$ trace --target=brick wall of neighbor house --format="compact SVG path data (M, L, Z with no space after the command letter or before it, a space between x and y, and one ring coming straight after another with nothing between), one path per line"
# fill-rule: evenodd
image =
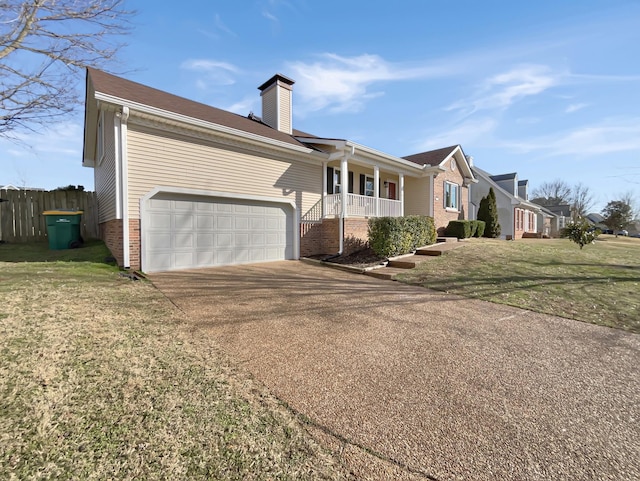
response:
M438 235L443 235L446 227L451 220L468 219L468 187L463 187L463 178L457 166L455 170L451 170L450 162L446 163L446 171L438 175L434 180L434 222ZM460 186L460 210L456 212L452 211L447 211L444 206L445 193L444 190L445 181L453 182Z
M123 245L122 220L116 219L99 224L100 232L100 237L105 243L111 254L116 260L119 266L123 266Z
M130 268L136 270L141 268L141 257L140 224L140 219L129 219L129 238Z

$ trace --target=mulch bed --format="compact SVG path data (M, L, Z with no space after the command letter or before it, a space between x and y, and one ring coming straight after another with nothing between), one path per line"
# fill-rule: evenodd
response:
M310 256L310 258L343 265L349 265L362 268L379 265L388 259L377 255L372 249L369 248L346 255L335 257L324 255Z

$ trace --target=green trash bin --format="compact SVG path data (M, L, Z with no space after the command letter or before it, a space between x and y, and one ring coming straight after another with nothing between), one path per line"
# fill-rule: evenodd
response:
M46 216L47 233L49 241L49 246L51 250L60 250L80 247L82 240L80 233L82 211L51 210L42 212Z

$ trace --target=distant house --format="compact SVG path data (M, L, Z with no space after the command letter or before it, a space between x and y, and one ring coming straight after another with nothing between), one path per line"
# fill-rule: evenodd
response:
M13 190L34 191L46 191L43 188L29 187L28 186L18 187L12 184L5 184L7 185L0 186L0 190Z
M492 187L494 191L498 210L498 218L501 228L501 238L512 239L521 238L526 234L543 234L543 225L538 230L538 220L542 213L541 207L528 201L528 180L519 181L516 173L511 173L499 175L493 175L473 165L472 170L479 183L470 185L470 202L473 209L472 218L477 218L477 212L481 199L486 196Z
M560 237L562 229L564 229L571 221L572 210L571 205L567 204L560 204L562 205L549 206L545 206L546 209L554 214L555 218L552 224L551 233L551 237Z

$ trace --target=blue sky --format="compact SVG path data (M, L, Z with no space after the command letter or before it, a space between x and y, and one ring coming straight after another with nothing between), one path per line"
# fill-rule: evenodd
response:
M535 2L443 0L381 1L286 0L165 2L130 0L128 6L138 11L128 46L121 54L122 66L115 67L121 76L188 98L242 114L261 113L258 86L278 71L294 80L294 127L321 136L346 138L393 155L402 156L459 143L478 166L495 175L516 171L520 179L529 179L531 189L559 177L571 184L580 182L590 187L595 195L595 211L622 193L631 192L640 200L640 2L619 0L539 1ZM0 182L48 188L77 183L93 190L93 169L82 168L82 111L40 134L23 134L21 143L0 140Z

